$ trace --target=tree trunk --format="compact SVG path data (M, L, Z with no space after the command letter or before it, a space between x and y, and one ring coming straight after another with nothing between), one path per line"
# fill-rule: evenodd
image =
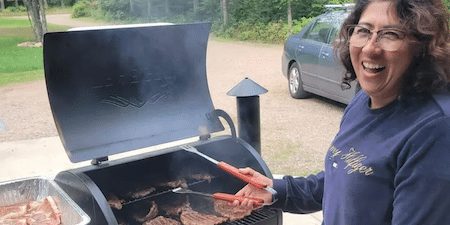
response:
M129 0L130 10L130 15L134 15L135 10L134 6L135 8L134 1L133 0Z
M19 0L15 0L15 7L18 7L19 6L18 1Z
M47 29L46 12L46 0L39 0L39 2L40 8L39 6L40 12L40 17L42 26L43 34L47 33L48 30ZM42 39L40 40L43 40L43 36Z
M193 9L194 15L196 15L198 11L199 4L199 0L193 0Z
M0 11L4 10L5 8L4 0L0 0Z
M43 0L24 0L24 3L27 9L27 12L29 16L29 19L31 16L31 22L35 36L35 40L42 43L44 34L47 32L47 25L45 15L45 9Z
M221 6L223 17L223 24L225 27L228 23L228 14L227 10L228 12L227 5L227 0L221 0Z
M170 13L169 2L169 0L164 0L164 4L165 16L168 17L169 17Z
M151 8L151 0L147 0L147 21L150 22Z
M64 0L60 0L60 4L62 8L65 7Z
M292 33L292 15L291 2L292 1L288 0L287 4L288 3L287 15L288 23L289 33Z

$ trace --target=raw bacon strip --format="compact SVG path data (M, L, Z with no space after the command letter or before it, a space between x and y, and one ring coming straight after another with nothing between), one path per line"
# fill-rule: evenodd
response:
M3 225L27 225L27 223L26 219L3 219L5 220L0 219L0 224Z
M57 207L56 203L52 197L48 196L41 202L30 202L29 205L29 210L26 217L27 217L27 223L30 225L57 225L61 224L61 220L60 218L61 214Z
M13 224L22 225L61 225L61 214L57 207L55 200L49 196L41 201L32 201L27 203L9 206L0 207L0 224L5 225Z
M25 203L21 203L23 204L19 204L7 206L1 206L0 209L0 221L7 219L24 217L27 212L27 204Z

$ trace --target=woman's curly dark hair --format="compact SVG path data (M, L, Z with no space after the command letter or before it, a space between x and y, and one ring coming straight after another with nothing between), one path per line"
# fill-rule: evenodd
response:
M409 34L419 42L415 46L421 50L421 54L416 56L409 68L402 86L402 95L406 96L414 94L430 94L443 89L450 89L450 70L449 15L447 7L443 4L442 0L391 0L392 4L395 8L400 21L405 27ZM345 21L339 34L339 41L336 46L336 52L347 71L342 83L348 84L357 78L351 62L348 42L349 36L346 27L349 25L357 24L362 14L369 4L374 1L387 1L385 0L357 0L354 9Z

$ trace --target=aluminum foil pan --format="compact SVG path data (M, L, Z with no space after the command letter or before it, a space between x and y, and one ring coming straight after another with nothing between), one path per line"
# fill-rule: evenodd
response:
M0 206L13 205L13 204L22 203L30 201L39 201L48 196L52 196L57 204L58 208L61 212L61 221L63 225L87 225L90 221L90 217L52 180L40 177L29 178L2 182L0 184Z

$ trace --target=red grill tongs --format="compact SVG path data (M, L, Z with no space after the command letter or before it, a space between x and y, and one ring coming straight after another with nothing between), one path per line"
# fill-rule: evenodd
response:
M231 194L223 193L219 192L211 194L200 192L190 190L185 188L180 187L172 190L173 192L183 194L194 194L209 197L214 199L223 200L229 202L233 202L237 199L240 203L246 199L253 200L254 202L254 206L258 207L264 205L264 200L259 198L255 198L249 197L238 196Z
M225 162L221 161L220 162L204 154L199 151L194 147L190 145L182 145L181 148L192 153L194 153L200 156L217 165L219 168L233 176L239 179L260 189L264 189L268 191L273 194L273 195L277 193L274 189L256 180L251 176L246 175L239 172L239 169Z

